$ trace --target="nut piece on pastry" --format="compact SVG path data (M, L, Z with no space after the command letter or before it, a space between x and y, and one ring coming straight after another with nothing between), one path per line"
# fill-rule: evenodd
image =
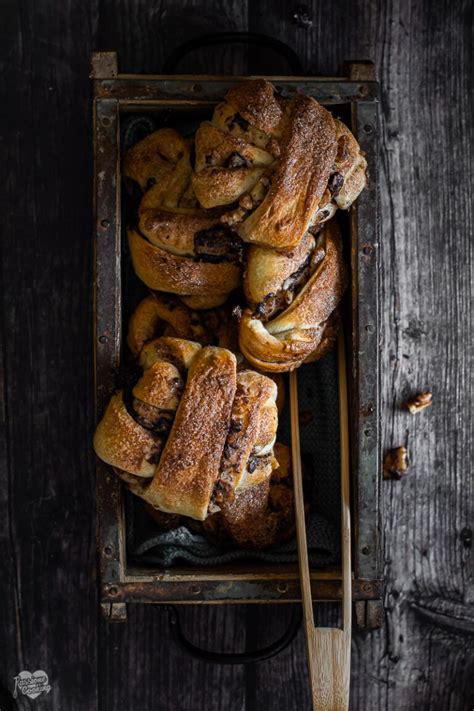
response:
M226 498L233 498L237 487L269 479L274 468L273 447L277 425L276 385L266 376L248 371L237 372L235 356L226 349L206 346L173 337L162 337L149 342L142 349L139 362L144 369L143 374L130 391L122 391L113 396L97 429L94 439L94 448L99 457L116 468L133 493L161 511L202 520L218 509Z
M249 363L260 370L282 372L294 369L314 353L320 344L332 340L336 322L331 316L342 296L346 285L346 268L343 260L341 234L335 220L327 224L316 238L307 235L293 252L286 256L257 247L252 247L249 253L244 285L249 307L242 315L239 326L239 344L242 353Z

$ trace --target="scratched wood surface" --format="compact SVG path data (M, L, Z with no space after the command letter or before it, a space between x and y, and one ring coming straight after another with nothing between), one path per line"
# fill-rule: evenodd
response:
M93 461L89 444L92 430L91 178L89 56L94 49L117 49L122 67L129 71L156 72L171 49L186 39L217 30L258 30L289 43L299 54L308 72L333 73L345 59L374 59L381 84L380 161L383 448L408 443L410 470L404 481L383 483L386 587L384 628L374 633L353 634L351 708L363 711L463 711L472 707L474 589L471 558L472 488L471 366L470 271L472 240L472 4L466 0L365 0L307 3L307 18L296 3L267 0L161 0L63 0L59 3L5 0L0 11L4 32L1 82L8 121L3 132L4 235L2 242L2 409L0 509L0 684L0 709L13 708L7 694L18 671L43 669L50 677L52 692L35 700L18 699L18 708L70 711L167 710L290 711L309 708L303 636L278 657L251 668L210 666L183 655L172 639L164 610L151 606L131 606L126 626L103 623L98 612L95 574ZM182 614L186 635L206 647L228 651L263 645L281 633L290 616L285 606L186 607ZM287 72L286 63L272 52L235 48L197 51L180 65L181 72ZM427 387L434 392L434 407L414 418L399 407L408 394ZM328 619L335 611L322 610L319 616Z

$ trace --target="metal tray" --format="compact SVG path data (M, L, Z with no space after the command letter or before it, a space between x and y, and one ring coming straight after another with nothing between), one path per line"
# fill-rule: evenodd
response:
M380 566L379 486L380 474L379 399L379 354L376 138L377 134L377 88L371 63L351 63L345 77L267 77L284 96L297 89L342 112L367 157L369 168L368 185L346 218L350 244L350 292L345 296L344 318L347 347L350 412L352 511L354 530L354 569L353 592L359 624L371 628L380 624L382 584ZM101 414L113 390L115 369L119 366L122 344L121 200L120 185L120 121L124 114L161 110L202 112L222 100L227 89L242 77L118 74L116 53L94 53L92 60L94 111L94 143L95 345L96 414ZM180 567L168 570L131 564L126 557L124 515L121 483L109 467L97 461L98 544L100 572L100 594L103 613L111 619L124 619L127 602L170 603L288 602L300 599L297 564L263 564L256 562L241 562L213 568ZM311 572L313 599L338 600L341 596L341 572L336 569Z

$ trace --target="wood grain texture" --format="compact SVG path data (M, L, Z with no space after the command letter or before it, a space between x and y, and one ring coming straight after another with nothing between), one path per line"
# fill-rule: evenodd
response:
M101 680L99 702L100 709L155 709L162 711L172 708L200 711L211 709L227 709L237 711L244 709L245 690L244 673L241 666L217 666L197 660L185 654L170 635L168 615L164 607L148 605L128 605L128 623L110 624L101 620L100 633L100 645L99 676ZM185 635L197 645L224 652L245 650L245 609L230 606L225 608L210 606L203 608L186 607L179 609Z
M73 0L59 4L7 3L3 21L8 24L3 49L8 59L8 71L2 71L5 104L8 108L9 132L3 144L3 184L6 188L2 266L6 435L6 465L2 472L2 561L7 567L0 577L2 683L12 690L14 676L22 670L45 670L53 687L46 701L38 700L38 708L90 710L97 704L96 657L97 595L95 581L95 534L92 460L90 442L92 426L91 299L91 153L86 149L90 142L88 66L93 44L96 5Z
M155 72L171 48L192 36L223 29L259 31L281 39L296 49L309 71L332 74L346 59L375 59L381 84L380 229L384 449L408 442L411 469L404 481L384 483L386 609L384 629L371 634L355 633L352 644L351 708L366 711L412 710L463 711L472 705L472 608L474 601L471 550L472 509L468 493L472 455L470 382L472 223L472 5L466 0L365 0L307 3L313 24L305 30L291 20L297 3L166 0L64 0L60 3L8 1L2 5L2 20L6 30L3 49L9 72L1 73L10 126L2 164L7 195L2 246L2 303L4 417L1 433L0 542L4 569L0 581L1 684L13 689L13 676L23 669L45 669L53 683L53 691L30 707L64 711L210 709L289 711L310 707L303 634L278 657L249 669L212 667L183 656L173 641L162 609L150 606L130 606L128 624L112 626L99 620L95 583L93 467L89 444L92 427L91 310L91 181L89 59L92 49L117 49L123 70ZM186 634L205 647L232 649L264 645L281 633L291 614L285 606L195 607L183 610ZM285 62L269 52L221 48L194 53L180 65L181 72L243 72L273 72L287 71ZM428 388L434 392L434 407L415 417L400 409L407 394ZM318 625L335 622L339 611L317 605Z
M472 404L469 346L472 342L470 265L472 261L472 208L469 183L472 177L462 184L453 176L472 162L468 123L473 107L469 105L472 17L468 3L462 2L432 4L387 2L377 19L375 54L381 85L381 247L382 273L383 441L385 449L407 443L410 460L410 472L402 482L384 482L385 520L386 625L370 639L356 639L357 659L354 668L358 678L353 685L356 708L463 709L473 704L469 678L473 670L472 639L461 637L454 616L438 614L429 620L415 612L414 603L442 611L445 603L457 603L460 617L472 616L473 584L469 547L464 544L460 531L472 525L472 477L466 476L472 460L472 428L468 425ZM412 417L401 406L410 394L431 389L436 402L431 409ZM427 189L430 203L421 207L417 196ZM446 187L451 173L454 186ZM366 684L369 673L374 684Z

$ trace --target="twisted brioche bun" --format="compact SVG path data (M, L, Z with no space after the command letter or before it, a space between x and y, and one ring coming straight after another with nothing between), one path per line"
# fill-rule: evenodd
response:
M159 336L169 336L194 341L203 345L217 345L233 351L238 351L237 328L229 308L221 307L196 311L188 307L182 300L175 296L154 292L140 302L130 318L127 339L128 346L134 356L138 356L145 344Z
M241 352L251 365L260 369L281 372L294 369L312 354L324 340L327 344L330 332L334 330L334 320L330 321L331 314L336 309L346 285L346 270L342 255L342 243L339 229L336 222L332 221L322 231L316 241L309 235L289 257L274 254L267 259L258 248L250 252L244 285L249 303L254 307L253 311L249 308L242 315L239 327L239 343Z
M160 129L138 143L129 150L124 159L124 174L127 181L134 180L144 192L139 205L137 224L128 230L129 243L133 266L139 278L151 289L180 295L194 299L193 307L209 308L223 303L229 293L237 287L240 281L242 249L240 239L228 226L220 224L219 213L205 213L198 205L193 193L191 182L192 170L190 161L192 141L184 139L171 129Z
M273 381L263 375L247 371L237 372L235 356L228 350L170 337L162 337L147 343L141 350L139 361L143 369L143 375L129 393L122 391L113 396L95 433L94 448L99 458L115 467L133 492L161 511L203 520L211 513L218 510L224 500L247 488L269 479L276 464L272 454L277 425L276 386Z
M203 122L197 132L195 142L196 158L192 180L193 192L204 208L233 206L220 220L234 227L244 241L280 250L288 250L299 244L309 227L320 225L334 215L338 207L347 209L365 185L365 160L354 137L348 128L311 97L295 94L290 100L276 96L271 84L262 79L245 81L229 90L223 103L216 107L211 122Z

